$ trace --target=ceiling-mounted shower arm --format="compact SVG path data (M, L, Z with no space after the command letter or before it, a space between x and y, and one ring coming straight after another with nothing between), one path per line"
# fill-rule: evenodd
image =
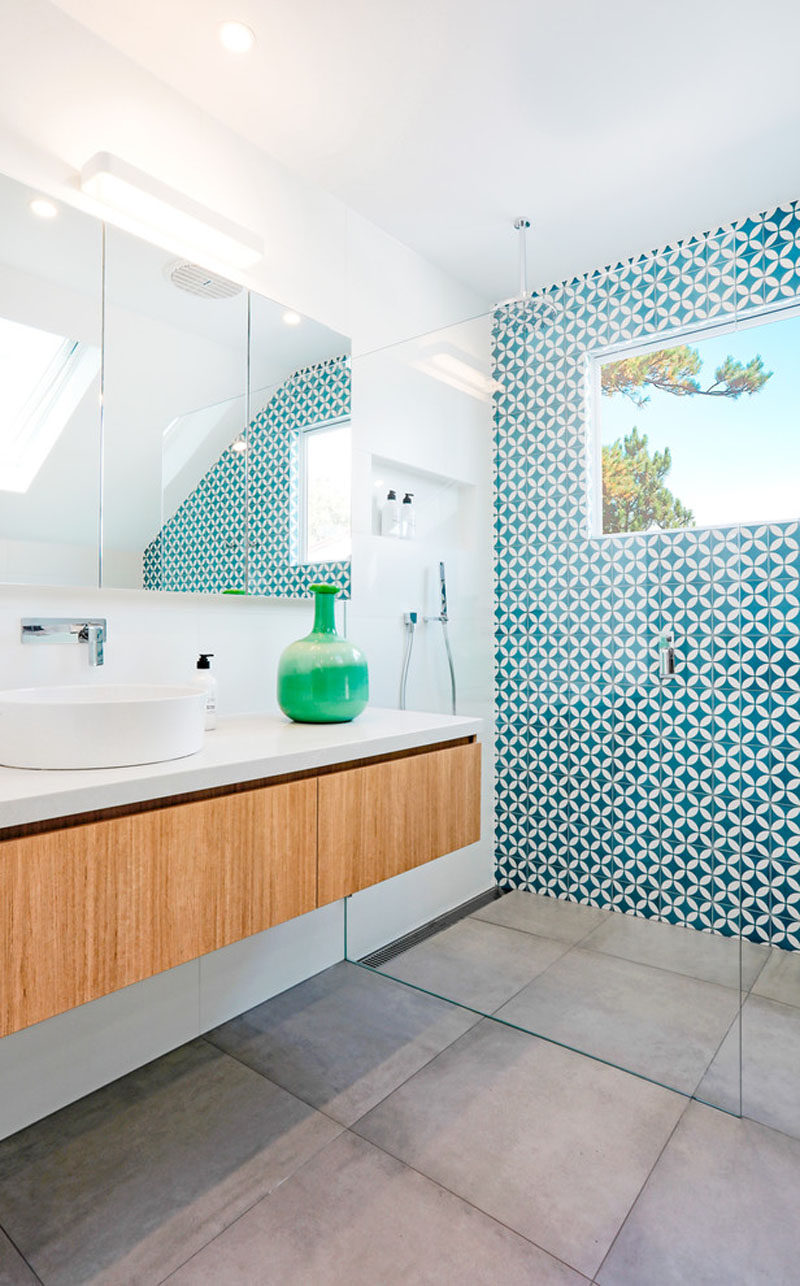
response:
M528 298L527 275L527 232L531 225L530 220L524 217L519 217L514 220L514 227L518 234L519 280L519 292L522 299Z

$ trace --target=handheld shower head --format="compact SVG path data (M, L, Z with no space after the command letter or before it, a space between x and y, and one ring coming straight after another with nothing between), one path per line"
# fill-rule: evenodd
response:
M451 698L451 714L456 715L456 682L454 665L448 630L448 611L446 577L445 565L444 561L440 561L439 566L440 596L440 613L438 617L424 617L425 622L437 622L441 624L444 643L450 676Z

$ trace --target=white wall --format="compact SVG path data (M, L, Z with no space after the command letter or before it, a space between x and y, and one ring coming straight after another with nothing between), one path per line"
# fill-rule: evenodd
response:
M478 313L481 304L462 286L325 193L311 189L41 0L22 4L0 4L0 170L60 198L76 202L75 173L96 150L110 150L264 236L268 254L244 283L352 336L354 353L365 353ZM354 597L347 632L364 646L371 662L373 702L396 706L403 610L434 608L433 578L440 556L449 561L453 639L462 694L461 712L489 714L491 697L490 552L490 438L488 405L430 378L421 380L417 363L429 360L430 347L406 346L354 363L354 434L357 489L354 541ZM343 908L339 903L0 1041L0 1137L342 958ZM269 601L0 586L0 659L5 685L92 680L80 648L21 648L18 623L21 615L106 615L110 626L103 680L188 678L199 650L215 652L221 715L274 709L275 664L283 645L307 631L310 605ZM491 883L490 818L486 807L482 843L362 896L350 922L357 954L403 932ZM462 535L432 528L410 547L392 547L370 532L374 454L388 455L404 467L434 471L433 491L447 485L445 464L461 487ZM446 710L446 678L436 629L424 626L419 635L408 705ZM489 356L485 322L449 335L447 341Z

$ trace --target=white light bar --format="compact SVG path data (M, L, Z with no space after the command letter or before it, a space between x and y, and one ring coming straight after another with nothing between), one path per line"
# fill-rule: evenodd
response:
M128 226L144 235L158 235L182 246L186 253L201 260L206 256L240 269L250 268L263 257L263 242L255 235L109 153L101 152L92 157L81 170L81 188L88 195L121 215Z

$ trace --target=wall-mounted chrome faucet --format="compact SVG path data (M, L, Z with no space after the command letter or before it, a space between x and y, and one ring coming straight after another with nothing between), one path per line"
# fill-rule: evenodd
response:
M675 664L674 641L672 633L668 631L663 631L659 638L659 674L660 678L668 678L674 676L675 672Z
M89 666L96 667L104 664L104 646L107 636L107 622L106 618L87 619L83 621L75 621L70 618L26 618L21 620L21 640L22 644L37 643L87 643Z

